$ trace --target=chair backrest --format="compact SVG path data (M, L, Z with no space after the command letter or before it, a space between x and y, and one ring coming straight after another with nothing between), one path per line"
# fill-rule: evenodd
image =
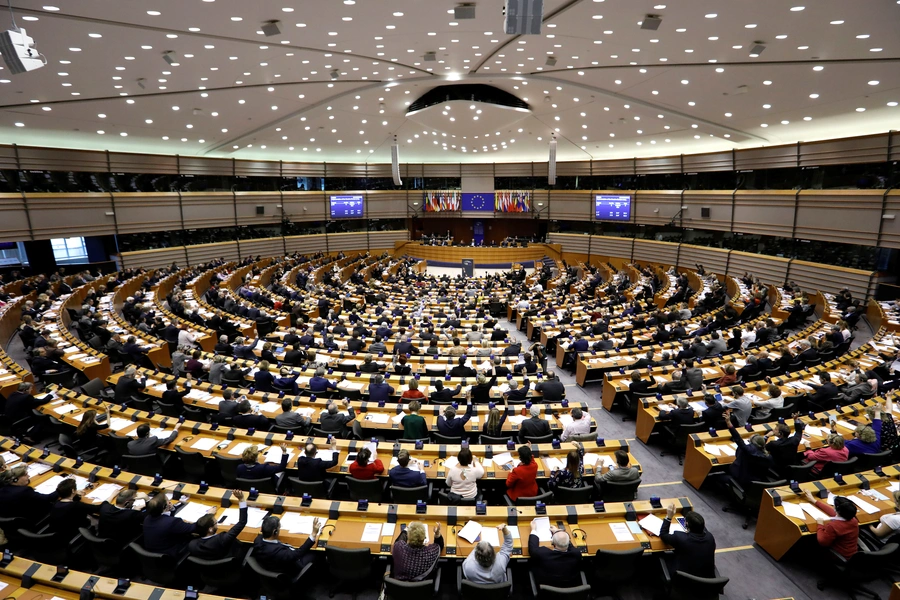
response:
M332 575L340 578L357 580L366 578L371 572L372 562L371 550L367 547L350 549L328 545L326 549L326 560L329 571Z
M478 496L471 498L462 498L457 502L452 502L447 492L445 491L438 491L437 493L439 505L446 506L458 505L461 506L475 506L478 500Z
M553 498L553 492L549 491L536 496L524 497L520 497L515 500L515 504L518 506L534 506L538 502L546 504L550 503Z
M845 461L831 462L826 464L824 468L820 471L823 477L830 478L837 474L846 475L856 472L860 466L859 463L859 457L855 456Z
M383 488L383 484L380 479L362 480L349 476L344 479L348 486L351 499L354 500L366 499L373 502L380 502L382 498Z
M554 500L556 504L568 505L573 504L584 504L589 503L593 492L593 486L586 485L579 488L572 488L560 486L556 487L554 491Z
M100 566L115 567L121 564L122 550L122 546L113 539L96 537L90 529L84 528L79 528L79 532L82 537L88 544L95 559Z
M428 501L428 485L413 487L392 486L390 487L392 501L399 504L414 504L419 500Z
M561 588L553 586L544 585L540 585L540 598L548 600L558 598L568 600L586 600L590 599L591 585L581 585L576 587L566 588Z
M765 489L787 486L790 483L786 480L782 479L774 481L751 481L745 489L745 494L743 500L743 504L747 507L752 507L756 509L760 506L763 494Z
M179 447L175 447L176 454L186 475L194 479L204 480L206 476L206 460L202 453L185 451Z
M509 441L513 439L512 437L499 437L489 436L483 434L479 436L479 445L501 445L505 446Z
M776 420L780 418L788 419L795 412L795 408L796 404L793 402L787 403L780 408L776 408L772 409L771 413L771 419Z
M237 480L237 466L243 462L241 458L234 458L228 457L215 453L213 456L216 464L220 471L221 476L226 485L231 486L236 486Z
M159 401L158 400L157 405L161 414L166 416L173 417L177 418L181 416L180 407L174 404L166 403Z
M252 488L256 489L258 492L268 494L277 494L277 491L275 483L272 477L256 478L246 478L236 477L236 483L238 488L245 491L248 491Z
M674 575L671 587L669 593L669 600L718 600L729 580L730 579L724 577L706 578L697 577L677 570Z
M130 543L128 547L137 554L142 570L144 577L156 583L168 586L174 585L176 579L175 573L176 567L174 558L166 554L150 552L137 543Z
M144 475L153 476L158 473L162 473L162 462L156 453L141 455L123 455L122 458L128 471Z
M81 386L82 393L94 398L99 398L101 391L105 389L105 384L101 378L95 378Z
M287 574L268 570L262 567L253 556L247 556L246 562L257 576L261 587L266 596L279 599L283 598L287 598L291 596L291 577Z
M459 436L444 436L439 433L435 432L431 432L430 434L434 441L434 443L441 444L457 445L461 443L462 438Z
M636 573L644 552L644 548L636 548L632 549L619 551L598 549L595 556L596 574L598 580L610 583L616 583L630 580Z
M127 447L132 438L124 436L119 436L113 432L109 432L109 438L112 439L115 447L116 455L122 456L128 453Z
M788 465L785 474L791 480L799 482L804 482L812 480L812 469L816 466L816 461L812 461L808 463L800 465Z
M414 445L420 442L423 444L430 444L430 438L419 438L417 439L398 439L397 442L401 444L409 444Z
M238 584L241 580L242 576L242 567L240 559L236 556L232 556L216 560L210 560L202 559L194 556L190 556L186 559L195 568L191 571L199 571L201 578L205 584L215 588L222 588L226 586Z
M327 489L324 481L318 481L314 482L301 480L295 477L288 477L288 484L292 494L297 496L301 496L305 493L314 498L327 498Z
M68 552L68 540L62 540L54 533L37 533L33 532L28 529L19 529L18 534L26 555L38 561L59 564L66 561Z
M606 502L629 502L634 500L638 489L641 483L641 479L639 478L633 481L620 482L614 481L606 481L602 483L603 499Z
M512 587L512 583L508 581L500 583L488 584L479 584L462 578L460 585L460 593L462 600L494 600L498 598L505 598L510 595Z
M552 433L542 436L524 436L526 441L535 444L544 444L551 443L556 435Z
M871 453L863 454L860 458L860 470L869 470L873 469L877 466L883 466L891 463L892 450L889 449L884 451L876 453Z
M342 437L343 431L328 431L317 428L312 428L311 435L315 437L327 438L328 435L332 435L337 438Z
M427 598L433 595L434 580L430 579L422 581L403 581L395 579L391 577L384 577L385 594L385 598L392 600L418 600L422 598Z
M570 435L568 439L572 441L585 442L592 442L597 440L599 433L595 431L591 433Z

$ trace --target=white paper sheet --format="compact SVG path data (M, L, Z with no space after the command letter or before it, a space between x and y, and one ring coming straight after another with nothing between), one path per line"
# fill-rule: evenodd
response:
M880 509L866 501L862 499L857 496L848 496L846 497L861 509L868 514L873 514L879 512Z
M451 456L444 459L444 469L448 470L460 464L456 457ZM495 459L496 461L496 456Z
M498 528L489 526L482 528L480 536L481 536L481 541L485 541L491 544L492 547L499 548L501 545L500 538Z
M512 462L513 459L511 453L507 452L505 453L496 454L493 456L493 460L496 465L501 466Z
M463 528L458 531L457 536L471 543L475 542L484 529L481 524L476 521L469 520Z
M366 413L365 420L378 424L385 424L389 421L390 417L388 414L380 413ZM400 415L402 419L403 415Z
M238 443L228 451L228 454L235 456L239 456L242 455L243 451L247 448L253 445L252 443Z
M814 505L810 503L806 502L800 502L799 505L803 511L810 515L813 519L820 520L828 520L831 518L819 509Z
M608 523L617 541L622 542L630 542L635 540L629 529L625 522L621 523Z
M805 521L805 514L803 510L799 505L789 502L783 502L782 505L784 509L785 514L790 517Z
M35 491L41 494L50 494L56 491L58 485L66 478L60 475L56 475L48 479L35 487Z
M210 438L200 438L191 445L191 448L196 449L202 451L208 451L213 449L218 443L216 439Z
M201 517L210 512L210 507L206 505L190 501L177 512L176 516L184 521L188 523L196 523Z
M366 523L361 538L361 542L372 543L379 542L381 538L382 523Z
M714 456L721 456L720 451L718 447L714 445L708 444L704 444L703 449L705 452Z
M642 519L638 521L641 527L654 535L659 536L663 521L663 520L653 514L649 514Z
M2 457L5 463L8 467L14 463L18 462L20 459L18 455L13 452L7 451L0 454Z
M27 465L27 471L29 478L34 478L47 472L51 470L51 465L40 463L32 462Z
M723 454L730 457L736 455L736 450L729 444L723 445L719 447Z
M77 410L77 407L73 404L67 403L53 409L55 413L60 415L64 415L70 412Z
M535 533L540 542L548 542L552 539L552 534L550 530L550 522L548 517L539 517L533 520L535 527Z
M297 534L304 534L308 535L312 534L314 521L314 517L302 515L298 513L287 512L282 515L280 520L282 529L289 532Z
M99 486L90 492L86 497L87 498L96 502L102 502L108 500L122 489L122 486L114 483L104 483Z
M393 538L395 531L396 523L384 523L382 526L382 537L389 537Z

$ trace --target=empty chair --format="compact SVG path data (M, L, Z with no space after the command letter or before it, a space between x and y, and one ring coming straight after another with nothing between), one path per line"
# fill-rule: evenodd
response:
M243 463L240 457L236 458L228 457L215 453L213 455L216 465L219 469L221 477L225 485L232 488L237 486L237 466Z
M174 587L177 583L176 571L177 565L175 559L169 555L161 553L149 552L140 545L136 543L130 543L129 546L137 555L140 563L142 572L144 577L157 584L168 587Z
M555 504L563 505L572 505L589 503L591 499L593 491L593 486L587 485L578 488L572 488L560 486L556 487L553 491Z
M752 481L746 486L741 486L733 477L729 477L727 483L730 493L737 503L735 510L730 507L724 507L722 511L729 512L739 512L744 514L746 518L741 527L746 530L751 522L759 512L763 493L765 489L789 485L787 480L767 481Z
M431 432L431 435L435 443L440 444L453 445L457 445L461 444L462 438L457 436L445 436L440 434L436 432Z
M91 552L94 559L100 568L114 573L119 569L122 564L122 560L123 548L121 544L110 538L100 538L96 536L88 528L79 528L79 532L81 536L86 542Z
M512 436L508 437L495 437L482 434L479 437L479 444L484 445L503 445L505 446L508 442L513 440Z
M601 586L605 593L613 596L616 600L620 600L618 594L614 593L620 585L632 581L639 572L639 564L644 554L644 548L636 548L627 550L619 551L598 549L595 556L595 569L592 575L596 586Z
M230 595L235 595L234 588L239 587L244 579L242 569L241 560L235 556L214 560L207 560L192 556L188 556L187 561L190 565L192 573L199 572L203 584L218 590L227 590Z
M391 486L390 490L392 502L400 504L414 504L420 500L428 502L432 496L432 484L429 483L428 485L413 487Z
M242 490L247 491L254 489L261 493L268 494L276 494L278 493L276 484L272 477L257 478L253 479L237 477L236 480L237 487Z
M206 474L206 460L202 453L185 451L179 447L175 447L176 456L180 462L185 479L193 483L198 483L207 479Z
M859 457L855 456L845 461L831 462L826 464L822 469L820 473L820 478L833 478L835 474L847 475L855 472L859 470Z
M98 378L95 378L81 386L82 393L94 398L100 398L105 389L105 385L102 379Z
M153 476L157 474L161 474L163 470L163 464L159 457L156 453L142 455L123 455L122 458L128 471L144 475Z
M326 549L326 558L329 574L337 583L329 592L329 597L333 597L338 589L345 584L357 585L370 577L372 573L372 556L369 548L359 548L353 549L341 548L329 545Z
M524 436L526 442L530 442L533 444L548 444L552 442L556 434L551 433L543 436Z
M354 500L366 499L374 503L381 502L384 488L383 482L379 479L367 480L362 480L347 476L345 480L348 486L351 499Z
M638 489L641 483L641 478L631 481L624 482L608 481L602 483L602 500L605 502L629 502L635 499Z
M547 600L557 599L564 600L588 600L590 597L591 587L588 583L585 574L581 572L581 585L564 588L546 585L542 585L538 586L533 574L533 572L529 571L529 578L531 587L532 597Z
M892 463L891 457L893 451L889 449L878 453L867 453L860 456L860 464L858 470L863 471L871 470L878 466L884 466Z
M296 576L292 577L289 574L271 571L263 568L252 556L247 556L246 563L257 576L261 590L261 594L274 600L291 600L296 597L295 592L300 587L300 583L313 567L314 563L307 564Z
M815 478L812 474L812 470L816 464L815 460L808 463L800 465L788 465L785 470L784 477L790 481L805 482L810 481Z
M332 492L338 480L322 481L316 481L314 482L301 480L295 477L288 477L288 483L289 489L293 495L300 496L307 494L314 498L331 498Z
M166 416L173 417L177 418L181 416L180 406L173 404L165 403L157 400L157 406L161 414Z
M69 540L60 539L56 533L36 533L28 529L20 529L18 533L22 547L22 554L37 561L57 565L63 565L68 563L69 551Z
M419 581L404 581L395 579L391 577L390 565L384 575L385 597L386 600L417 600L424 597L424 598L437 596L440 588L441 580L441 569L437 565L433 570L429 578Z

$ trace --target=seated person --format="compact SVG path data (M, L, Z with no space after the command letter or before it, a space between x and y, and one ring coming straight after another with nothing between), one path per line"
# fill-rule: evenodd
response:
M263 569L286 574L290 577L297 575L308 564L314 560L314 553L310 551L317 542L323 523L322 519L315 519L313 523L313 531L299 548L294 548L279 541L280 527L280 519L274 515L264 518L260 531L260 535L255 539L253 546L253 557Z
M411 458L408 449L402 449L398 452L397 459L398 465L392 468L388 473L389 481L392 486L405 487L409 488L414 487L419 487L427 485L426 476L424 472L410 467L410 465L416 466L416 460Z
M616 467L608 469L605 473L596 475L594 482L595 492L598 499L602 499L603 495L603 485L608 482L623 483L635 481L641 479L641 474L638 468L630 465L630 460L627 450L619 449L614 454L616 461Z
M745 441L736 429L731 417L731 410L727 409L725 413L725 421L732 439L736 447L736 456L730 467L731 476L745 489L753 481L763 481L768 479L768 472L774 465L771 457L766 450L765 438L761 435L755 434L750 437L749 441Z
M372 480L378 475L384 472L384 467L382 461L377 457L377 453L373 453L367 446L358 451L356 460L351 463L349 467L350 476L362 480Z
M581 584L581 553L570 541L568 533L551 525L551 548L541 546L536 531L536 518L531 522L531 532L528 539L529 567L538 585L548 585L556 587L573 587Z
M450 501L458 501L464 498L470 499L478 496L477 480L483 477L485 472L483 466L473 456L471 451L468 447L464 447L457 453L457 464L448 469L444 482L449 486Z
M279 446L282 452L280 463L264 463L260 464L258 461L259 455L258 447L254 445L247 447L242 454L242 463L237 466L237 477L244 479L260 479L270 477L282 472L286 469L289 456L287 445L283 443Z
M499 552L496 552L490 542L481 540L463 562L462 571L465 579L477 584L493 584L507 582L506 568L509 563L513 547L513 538L507 526L504 524L497 527L503 538L503 542Z
M659 416L659 421L664 422L671 423L676 426L681 425L694 424L694 410L690 405L686 397L676 396L676 408L666 411L660 411Z
M317 447L314 443L310 442L305 445L303 454L297 460L295 466L297 470L297 476L301 481L314 482L325 481L328 475L327 471L336 466L339 460L339 454L336 450L337 446L336 438L333 437L330 446L331 458L327 459L318 456L318 451Z
M218 560L232 556L240 556L240 545L237 541L237 536L242 532L248 521L248 509L247 504L244 500L244 492L236 488L232 493L239 502L239 517L237 523L226 532L218 533L218 522L214 513L202 516L197 522L197 527L200 537L191 540L188 545L191 556L206 560Z
M816 537L820 546L833 549L846 559L850 559L858 550L859 522L856 517L857 513L857 506L848 498L835 495L833 507L826 502L814 497L810 491L805 492L807 501L832 518L828 520L817 519L817 528Z
M667 513L660 530L660 539L667 545L673 548L670 572L680 571L697 577L710 578L715 577L715 557L716 543L714 537L705 527L705 521L701 515L693 510L686 511L684 515L687 526L687 533L678 532L670 533L671 522L675 514L675 504L670 504L667 508Z
M246 429L255 428L260 431L268 431L270 427L270 423L266 417L260 414L253 414L252 410L252 406L249 400L245 399L238 404L238 413L233 419L233 423L235 427Z
M843 462L849 459L849 452L845 446L845 442L843 436L833 432L827 436L827 444L819 449L813 450L807 450L804 454L804 464L815 461L815 465L812 469L812 474L817 475L821 474L823 468L830 462Z
M784 397L782 396L781 389L776 385L770 384L767 389L769 400L760 400L753 403L755 410L755 417L763 419L769 418L773 409L779 409L784 407Z
M510 499L514 501L521 497L532 497L538 495L539 491L536 479L537 473L537 463L534 459L532 454L530 441L529 445L519 446L518 453L520 463L509 472L506 481L506 492Z
M886 539L892 537L900 528L900 490L895 490L892 494L892 499L894 507L894 512L882 515L877 525L875 524L870 525L870 531L879 539Z
M853 433L853 438L845 443L845 446L848 451L849 457L860 456L867 454L873 454L881 451L882 416L881 405L866 410L872 424L868 425L860 425ZM890 404L891 400L886 400Z
M46 532L56 534L55 543L65 545L78 535L80 527L91 528L90 516L97 514L99 507L87 502L82 502L83 492L76 491L76 480L72 478L66 478L57 485L56 492L59 498L50 510Z
M398 535L392 547L392 566L391 576L401 581L420 581L427 578L435 568L443 551L444 545L440 524L436 523L434 527L434 540L426 546L425 541L427 537L424 523L414 521Z
M409 407L410 414L403 416L400 422L401 427L403 427L403 434L402 439L427 439L429 436L429 428L424 418L418 414L422 404L417 400L413 400L409 403ZM411 385L416 381L410 381Z
M147 551L165 554L177 558L186 553L188 544L196 530L195 524L186 522L179 518L170 515L175 507L169 502L166 493L159 493L147 503L147 515L143 523L143 546Z

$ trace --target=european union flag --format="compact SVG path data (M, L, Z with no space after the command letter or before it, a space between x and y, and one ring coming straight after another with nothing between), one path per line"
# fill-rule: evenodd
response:
M462 193L461 211L474 211L493 212L495 203L494 192L489 193Z

